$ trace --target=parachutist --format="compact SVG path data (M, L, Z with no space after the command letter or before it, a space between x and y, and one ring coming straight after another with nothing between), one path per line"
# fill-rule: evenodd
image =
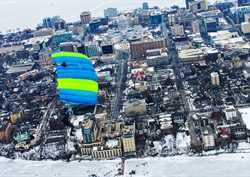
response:
M65 126L69 126L71 129L70 135L72 136L73 134L74 131L75 133L74 126L70 121L69 118L69 110L70 109L66 108L65 107L63 115L63 119L61 120Z
M66 67L67 66L65 62L63 62L62 65L64 67Z

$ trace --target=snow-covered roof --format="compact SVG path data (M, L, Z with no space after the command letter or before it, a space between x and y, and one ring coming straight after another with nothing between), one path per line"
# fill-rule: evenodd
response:
M250 113L250 108L241 108L243 109L239 109L239 111L241 114L243 120L246 125L247 128L250 129L250 115L249 117Z
M115 139L110 139L112 140L108 140L106 143L106 146L109 148L113 148L119 145L119 141Z

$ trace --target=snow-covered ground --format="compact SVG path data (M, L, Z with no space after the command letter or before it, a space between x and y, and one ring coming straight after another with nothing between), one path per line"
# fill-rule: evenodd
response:
M187 153L190 147L190 136L187 136L185 132L178 132L176 137L175 139L173 135L170 135L164 136L162 140L160 141L154 141L153 143L154 145L155 146L150 149L148 149L149 152L146 151L145 155L148 154L152 154L157 153L163 155L167 155L182 154Z
M231 154L222 154L217 156L195 157L180 156L168 157L165 158L161 157L125 160L125 170L124 177L128 177L132 176L139 177L145 176L150 177L208 177L212 176L221 177L227 176L228 177L244 177L249 176L250 157L250 153L235 153ZM121 160L120 159L108 161L80 161L82 162L75 161L71 162L53 161L35 161L13 160L0 157L0 177L56 177L90 177L93 173L100 177L114 177L121 165ZM133 170L136 171L135 175L128 174Z
M56 177L54 176L63 177L88 177L94 174L101 177L114 177L118 173L118 169L121 168L121 160L99 161L80 161L82 162L74 161L70 162L54 161L49 160L47 161L36 161L14 160L8 159L1 157L0 160L0 177Z
M246 125L247 128L250 129L250 108L241 108L243 109L239 109L237 110L241 113L242 117L243 120Z
M135 177L149 176L152 177L212 177L210 176L223 177L225 176L230 177L244 177L249 176L250 154L242 153L234 154L222 154L217 156L197 157L188 157L180 156L161 158L160 157L140 159L133 159L125 161L125 170L124 177L130 177L129 173L133 170L137 171L136 172Z

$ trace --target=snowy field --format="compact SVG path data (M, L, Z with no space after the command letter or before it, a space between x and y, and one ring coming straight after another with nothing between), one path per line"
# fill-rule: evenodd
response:
M135 159L126 160L124 177L141 177L145 176L150 177L212 177L210 176L219 177L249 177L250 153L236 153L232 154L222 154L217 156L195 157L190 157L178 156L162 158L158 157L153 158ZM56 177L90 177L93 173L100 177L114 177L121 165L120 164L121 160L103 161L98 161L88 162L84 161L78 162L76 161L67 163L60 161L43 161L39 162L35 161L12 160L1 157L0 160L1 165L0 168L0 177ZM137 172L133 175L128 174L133 170Z
M150 177L213 177L249 177L250 175L249 169L250 161L250 154L242 153L236 154L222 154L218 156L196 157L185 157L179 156L163 158L154 157L156 158L137 159L133 159L125 161L125 170L124 177L129 177L132 175L128 174L133 170L137 171L133 177L141 177L145 176Z
M101 177L111 177L115 176L118 172L118 168L120 167L121 160L99 161L95 161L91 162L87 161L80 161L82 162L74 161L70 162L54 161L49 160L47 161L36 161L14 160L8 159L1 157L0 160L0 177L53 177L57 176L58 177L88 177L94 174Z

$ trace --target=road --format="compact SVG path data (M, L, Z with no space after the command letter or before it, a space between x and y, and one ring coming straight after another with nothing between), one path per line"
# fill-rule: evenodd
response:
M49 120L51 116L51 114L52 114L57 101L59 100L55 99L54 99L48 106L46 111L41 122L39 129L36 133L35 139L31 142L30 146L37 146L37 145L42 143L44 139L44 135L46 135L47 128L49 124Z
M184 108L184 110L188 111L190 110L189 106L188 101L186 98L185 90L184 89L182 83L183 83L183 79L181 79L179 68L178 69L179 65L178 54L176 50L175 49L174 45L172 45L172 39L170 35L169 37L169 28L168 30L165 23L162 23L162 32L165 39L166 39L167 45L169 49L169 56L171 57L172 61L172 66L175 76L175 80L177 84L177 86L181 94L182 99Z
M116 97L114 102L112 111L111 115L111 119L119 119L119 115L121 104L122 95L125 87L123 82L125 81L127 73L127 66L128 58L123 55L125 57L120 59L118 58L116 59L120 60L118 62L118 70L116 80Z

